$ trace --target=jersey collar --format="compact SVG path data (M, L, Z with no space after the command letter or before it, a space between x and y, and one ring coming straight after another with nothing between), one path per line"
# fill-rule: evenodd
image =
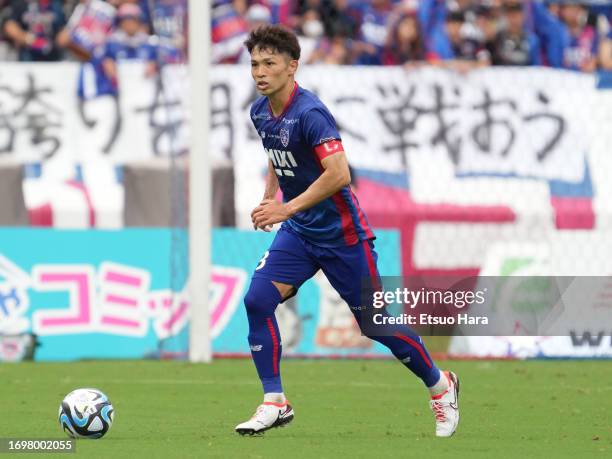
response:
M284 116L287 111L292 103L294 99L297 92L298 86L297 82L294 82L294 86L293 90L280 115L276 116L274 116L272 108L270 103L268 100L268 106L272 119L276 120L279 119Z

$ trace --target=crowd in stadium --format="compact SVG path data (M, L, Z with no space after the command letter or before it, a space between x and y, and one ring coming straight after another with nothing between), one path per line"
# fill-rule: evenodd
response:
M476 67L492 65L542 65L588 72L612 69L612 36L610 24L612 7L608 2L572 0L545 1L529 0L214 0L212 13L213 63L248 63L249 57L242 46L248 31L264 23L281 23L298 32L302 47L302 62L317 64L362 65L400 65L413 66L425 63L466 71ZM117 8L113 27L103 45L97 47L96 53L108 62L126 58L137 58L154 61L171 62L181 60L186 48L186 0L105 0ZM0 60L51 61L84 57L73 44L73 11L79 3L100 2L104 0L0 0ZM84 53L87 59L91 58L92 51ZM107 64L108 72L113 72L112 65Z

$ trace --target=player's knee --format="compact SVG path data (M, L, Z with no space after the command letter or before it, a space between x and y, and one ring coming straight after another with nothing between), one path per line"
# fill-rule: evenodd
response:
M291 297L291 296L295 295L296 291L294 287L291 285L275 281L272 281L272 284L276 287L279 292L282 299L284 300Z
M275 309L282 299L278 290L271 281L259 278L253 279L249 288L244 298L245 307L248 315L267 314L273 314Z

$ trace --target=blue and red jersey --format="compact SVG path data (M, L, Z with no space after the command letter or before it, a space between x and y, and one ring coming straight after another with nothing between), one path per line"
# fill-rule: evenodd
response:
M596 57L598 53L599 39L597 32L592 26L586 25L578 35L572 35L567 29L567 44L564 51L564 67L573 70L581 70L583 66L590 60Z
M152 37L143 32L139 32L131 36L122 30L118 29L108 38L104 48L104 57L116 60L137 60L156 61L156 48L153 43Z
M340 134L337 129L335 120L327 108L316 95L296 85L281 115L274 117L267 97L259 97L251 107L251 119L277 175L284 202L288 202L305 191L323 172L321 161L331 155L343 151ZM282 225L287 226L313 244L325 247L338 247L352 245L375 237L360 206L350 187L346 186L335 194L312 207L295 215Z

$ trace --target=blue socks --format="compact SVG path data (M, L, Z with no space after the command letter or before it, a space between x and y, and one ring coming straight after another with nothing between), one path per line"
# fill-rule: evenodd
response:
M251 354L265 393L283 393L280 374L280 362L282 350L281 339L274 311L282 299L280 293L271 281L261 278L253 278L249 289L244 299L249 325L248 341L251 349Z

